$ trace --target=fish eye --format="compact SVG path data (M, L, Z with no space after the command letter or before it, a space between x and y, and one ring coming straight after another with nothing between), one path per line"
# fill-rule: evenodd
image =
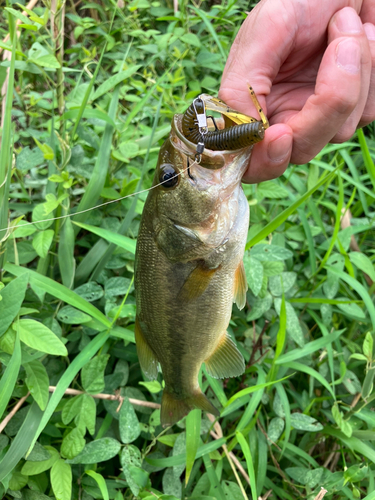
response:
M159 183L160 182L164 188L170 188L174 187L178 184L179 180L179 176L177 171L175 169L172 164L162 164L160 167Z

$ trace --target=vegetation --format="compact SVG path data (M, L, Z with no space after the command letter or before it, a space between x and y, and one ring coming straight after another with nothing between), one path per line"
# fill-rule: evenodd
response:
M314 498L323 486L329 499L375 499L375 423L373 383L375 368L372 339L375 331L375 211L375 141L371 126L343 145L328 145L309 165L291 166L279 180L244 186L251 207L251 222L245 264L249 285L248 306L241 312L234 306L230 330L248 364L242 379L214 380L202 372L201 386L222 410L218 424L196 410L173 428L161 429L159 415L162 379L150 383L142 376L134 344L135 303L133 281L135 242L142 208L151 184L159 147L168 134L172 115L183 111L201 91L216 95L226 57L249 4L243 1L189 3L181 0L175 12L171 0L148 0L85 2L43 1L22 13L22 5L9 1L1 16L1 42L3 61L0 65L1 85L9 75L2 113L0 176L0 496L4 498L69 500L155 498L234 499L268 497L283 499Z

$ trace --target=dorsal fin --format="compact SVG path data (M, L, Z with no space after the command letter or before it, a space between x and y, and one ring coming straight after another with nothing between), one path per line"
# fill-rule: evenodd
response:
M139 321L137 316L135 323L135 336L137 352L141 368L144 373L149 379L154 380L157 378L158 372L158 363L157 359L155 355L149 346L143 334Z
M245 369L245 363L242 355L238 350L234 342L226 331L220 338L219 342L215 350L208 359L205 360L206 369L209 375L215 378L227 378L241 375Z
M241 310L246 304L246 293L248 288L246 276L243 261L241 261L237 268L235 272L234 289L234 297L233 301L236 303L237 307Z

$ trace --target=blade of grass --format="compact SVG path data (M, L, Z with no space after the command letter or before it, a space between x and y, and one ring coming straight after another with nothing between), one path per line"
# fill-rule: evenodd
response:
M353 278L346 273L332 266L327 266L327 268L354 289L361 297L363 301L370 316L372 324L372 327L375 331L375 307L369 294L363 285Z
M187 484L189 480L190 476L194 463L200 440L201 416L201 410L194 409L188 414L186 418L186 465L185 484Z
M154 136L159 119L162 101L163 96L161 94L159 101L156 113L150 138L145 158L143 164L142 173L136 188L136 192L141 190L143 180L149 156L150 149L153 141ZM125 235L128 231L134 217L136 207L138 198L138 193L133 198L131 206L125 218L117 231L119 235ZM111 243L96 267L91 277L91 279L95 281L111 257L116 247L115 243Z
M335 429L330 426L326 426L321 432L323 433L337 438L349 448L355 451L364 456L369 460L375 463L375 450L369 445L365 443L359 439L354 437L348 437L341 432L337 429Z
M279 380L271 382L268 382L250 387L242 390L237 393L230 398L227 404L227 406L228 406L235 401L240 398L244 396L252 393L259 390L270 386L283 381L291 377L293 375L289 375Z
M71 290L49 278L41 275L31 270L8 263L4 266L6 271L16 276L19 276L23 274L28 273L30 277L30 282L34 282L39 287L49 294L86 313L96 319L107 328L111 326L111 322L105 317L103 313L90 303Z
M250 486L251 490L252 500L257 500L257 491L255 474L253 461L251 455L250 448L245 438L242 433L237 431L236 436L246 460L248 473L250 480Z
M226 497L217 476L212 464L212 462L208 454L204 454L203 457L204 464L210 481L212 490L215 492L215 498L217 498L217 500L226 500Z
M82 102L72 130L70 136L70 142L73 142L75 135L81 120L84 112L92 90L97 76L102 63L103 58L107 45L107 41L102 50L99 61L96 67L93 75L87 88ZM112 27L113 20L112 18L111 25Z
M342 157L347 165L354 180L359 184L361 184L360 178L355 164L347 149L339 150ZM366 216L369 216L369 213L367 201L366 197L361 189L358 189L358 194L364 210Z
M375 192L375 166L370 154L364 133L360 127L357 131L357 135L362 153L363 158L365 166L369 176L372 183L373 189Z
M315 246L310 227L306 216L303 210L302 209L298 209L298 213L304 229L307 240L309 252L309 257L311 272L313 275L316 271L316 259Z
M333 233L331 241L328 249L325 255L318 268L317 273L319 273L326 263L334 247L340 229L340 225L344 200L343 183L342 185L341 171L338 177L339 181L339 198L337 206L335 224Z
M328 344L332 344L346 329L342 329L308 343L302 348L297 348L282 355L275 361L275 364L281 365L295 360L300 359L326 347Z
M249 403L246 408L239 422L236 427L236 431L242 431L246 427L253 417L256 410L258 406L261 401L264 391L264 387L259 390L254 394L252 396ZM266 377L264 372L259 366L258 371L258 377L257 381L256 386L262 386L266 381Z
M284 387L281 383L277 383L275 387L280 399L281 404L284 410L285 416L284 415L285 423L284 440L284 444L282 450L282 455L285 450L289 440L291 431L291 411L289 401Z
M184 465L186 462L186 453L181 454L164 458L152 458L146 457L145 461L151 465L163 467L169 467L177 465ZM226 443L225 437L212 441L201 446L197 449L196 459L204 456L221 447Z
M57 406L63 397L66 390L82 368L99 350L104 344L109 337L108 330L98 334L74 359L65 371L58 383L54 391L40 420L39 426L33 436L29 449L28 454L30 453L39 436L49 421Z
M74 280L76 263L74 258L75 238L71 218L66 218L64 223L60 231L60 239L58 249L58 260L62 282L65 287L70 288L73 286Z
M211 23L204 12L202 10L190 5L190 8L201 18L205 25L208 31L211 35L216 43L221 54L224 60L226 60L227 56L214 29Z
M77 212L85 210L94 207L100 197L103 187L104 187L108 171L112 140L114 130L112 126L106 123L103 136L91 178L83 196L77 208ZM110 104L108 114L111 119L115 120L119 97L120 85L118 85L114 90ZM89 215L90 212L85 212L74 217L74 221L80 222L84 222ZM76 226L75 235L77 235L80 229Z
M14 348L13 352L7 367L1 378L0 383L0 418L2 417L5 410L12 395L15 385L17 381L18 375L21 365L21 349L19 336L18 329L17 330Z
M337 168L332 173L327 175L325 174L322 176L317 184L289 207L282 212L269 223L255 236L248 242L246 246L246 250L247 250L267 237L271 233L277 229L289 216L297 210L299 206L303 204L311 195L325 183L330 183L336 174Z
M85 473L95 480L98 485L99 488L103 498L103 500L109 500L109 494L108 490L107 485L102 475L92 470L86 470Z
M13 40L11 60L8 76L8 83L5 101L5 110L1 140L0 157L0 250L2 245L1 241L7 236L6 229L8 225L9 197L9 189L11 173L11 134L12 123L11 120L14 86L15 59L17 36L16 29L13 36ZM0 270L3 268L4 260L4 253L0 251ZM0 279L2 274L0 271Z
M286 312L285 296L282 292L282 299L280 311L279 322L279 329L277 334L276 349L274 357L272 363L271 369L267 377L269 381L274 381L277 376L278 368L275 364L277 360L283 352L285 346L286 336L286 323L287 319Z
M307 374L313 377L330 392L331 396L335 398L334 392L328 383L317 371L312 368L301 363L299 363L294 361L287 363L283 364L283 366L290 369L295 371L299 371Z
M136 244L136 240L130 238L121 234L115 233L106 229L100 228L90 225L82 223L74 222L74 224L95 234L108 241L114 245L115 247L118 246L134 254L135 254Z
M11 444L9 449L0 463L0 481L3 481L6 476L13 470L24 456L33 440L33 437L43 414L36 402L33 402L21 427Z

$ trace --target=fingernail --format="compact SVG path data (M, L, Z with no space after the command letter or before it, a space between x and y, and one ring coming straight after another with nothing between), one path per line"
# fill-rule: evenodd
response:
M336 24L340 32L348 34L357 34L362 32L362 23L359 17L355 11L351 8L345 8L340 11L337 14L336 20Z
M290 152L292 144L292 138L290 134L286 134L271 142L268 146L267 151L269 159L274 162L279 162L286 159Z
M337 65L345 71L350 74L357 74L360 69L360 64L361 56L359 43L355 39L349 38L340 42L337 47L336 57Z
M366 23L364 26L364 28L366 35L369 40L375 40L375 27L374 25L370 23Z

